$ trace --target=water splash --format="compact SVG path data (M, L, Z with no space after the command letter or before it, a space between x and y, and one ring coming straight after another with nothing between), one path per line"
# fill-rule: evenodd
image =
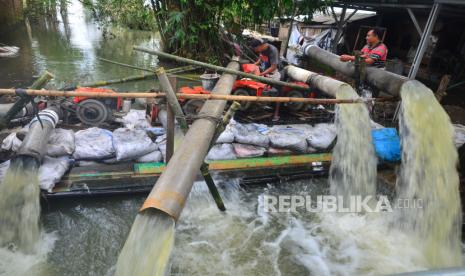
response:
M160 276L165 275L169 262L170 256L174 242L174 220L166 214L154 209L148 209L137 215L128 237L118 258L115 275L125 276L129 275L148 276Z
M24 253L34 253L36 250L36 246L40 233L39 225L40 209L40 193L38 181L38 164L36 160L30 157L21 157L13 160L0 187L0 245L12 247Z
M338 196L343 196L345 203L349 196L375 196L376 190L376 171L377 161L371 137L370 120L369 114L365 104L361 103L359 104L343 104L337 106L336 121L338 131L337 142L333 150L329 181L330 181L331 193ZM355 91L348 85L342 85L336 96L337 99L355 99L359 98Z
M416 208L404 208L396 210L395 224L398 228L411 233L412 237L417 239L417 243L424 253L431 268L461 265L461 223L462 219L459 191L459 179L457 170L458 154L453 142L453 127L448 116L434 96L433 92L418 81L408 81L402 87L401 93L402 101L402 111L400 119L400 129L402 149L402 165L397 184L397 194L399 199L420 203Z

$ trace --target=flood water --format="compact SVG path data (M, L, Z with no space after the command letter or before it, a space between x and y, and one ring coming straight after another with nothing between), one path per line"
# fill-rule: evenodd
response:
M148 68L154 68L159 61L155 56L133 51L133 46L141 46L149 48L155 48L159 47L158 33L154 32L131 30L120 28L109 28L103 36L104 31L92 18L91 14L83 8L79 0L69 1L67 12L62 15L57 11L57 20L49 19L35 22L19 24L9 31L0 32L0 42L4 44L13 45L20 47L20 55L13 58L0 58L0 87L24 87L30 85L34 77L39 75L43 70L47 70L54 74L55 78L48 87L58 88L68 84L82 82L115 79L130 75L142 73L141 71L125 68L98 60L99 57ZM112 86L122 91L129 90L145 91L155 86L154 81L147 80L134 83Z
M367 214L326 214L306 212L264 213L264 195L329 195L328 179L322 178L301 181L285 182L245 188L239 186L239 180L218 178L217 183L228 209L225 214L218 211L204 183L195 183L186 207L176 225L174 247L170 263L170 275L377 275L425 269L431 266L409 236L397 229L387 227L385 213ZM96 58L101 57L153 69L158 63L157 57L132 51L132 46L159 47L158 37L155 32L131 31L121 28L111 28L105 39L102 30L82 7L79 1L70 1L67 14L62 16L58 13L57 21L43 21L27 25L23 24L12 30L1 35L2 43L18 46L22 49L18 57L0 59L0 87L25 87L46 68L57 77L48 85L56 88L75 83L119 78L139 73L137 71L102 62ZM116 262L138 211L146 197L139 195L107 198L69 199L43 204L40 222L43 230L38 258L23 254L0 255L0 275L12 275L9 264L24 268L15 275L114 275ZM158 87L155 81L148 80L111 86L121 91L142 91Z

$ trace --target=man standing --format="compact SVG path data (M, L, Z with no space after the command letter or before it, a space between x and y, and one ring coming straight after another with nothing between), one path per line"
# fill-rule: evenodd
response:
M380 68L384 68L385 66L388 50L386 46L381 42L382 32L379 28L374 28L369 30L366 37L367 45L364 46L361 51L366 64L372 66ZM355 60L355 56L347 55L341 55L340 60L344 62L353 61Z

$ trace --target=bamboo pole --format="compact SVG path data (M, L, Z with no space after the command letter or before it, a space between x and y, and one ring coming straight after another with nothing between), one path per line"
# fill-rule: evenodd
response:
M223 100L243 102L269 102L292 103L292 102L310 104L341 104L364 103L365 101L388 102L397 101L397 98L378 98L356 99L330 99L308 98L282 97L269 97L249 96L231 95L209 94L187 94L177 93L176 95L178 99L191 99L214 100ZM166 94L161 92L129 92L125 93L117 92L109 92L103 93L70 91L50 90L20 89L20 91L24 92L28 95L33 96L64 97L78 97L101 98L162 98L166 96ZM17 89L0 89L0 95L17 95Z
M241 71L229 69L221 66L218 66L202 62L173 55L165 53L160 51L148 49L140 47L134 47L134 50L143 52L174 60L181 63L186 63L199 66L220 72L223 72L236 75L242 77L247 78L254 79L267 84L279 86L285 86L290 87L294 89L301 90L308 90L308 88L292 83L288 83L283 81L275 80L265 77L247 73Z

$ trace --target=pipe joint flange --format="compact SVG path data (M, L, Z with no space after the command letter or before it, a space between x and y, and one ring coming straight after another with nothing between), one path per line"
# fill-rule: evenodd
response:
M31 126L40 119L42 121L47 121L51 123L54 127L56 126L59 120L59 115L54 111L49 109L45 109L45 110L40 111L37 116L33 119L31 121L30 126Z

